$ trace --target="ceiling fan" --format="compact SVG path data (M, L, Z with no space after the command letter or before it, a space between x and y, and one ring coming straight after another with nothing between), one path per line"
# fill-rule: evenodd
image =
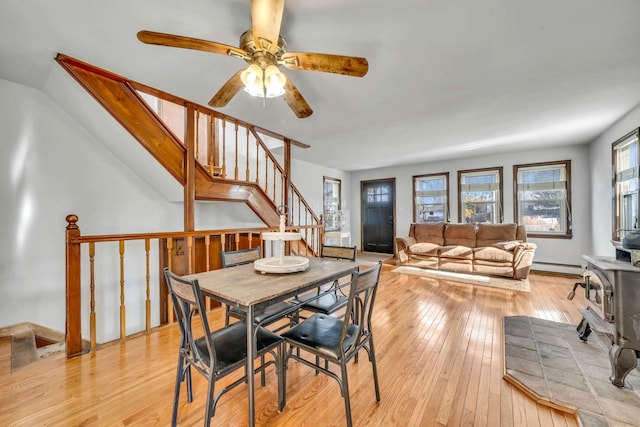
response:
M284 99L297 117L302 118L309 116L314 112L292 81L280 71L281 67L296 70L310 70L359 77L363 77L368 72L368 63L365 58L317 53L301 52L287 52L286 42L280 35L280 30L284 7L284 0L251 0L252 28L241 35L239 48L216 42L176 35L147 31L138 32L137 37L142 43L198 50L235 57L245 60L250 65L232 76L219 90L208 103L213 107L224 107L243 88L251 95L264 98L269 98L284 95Z

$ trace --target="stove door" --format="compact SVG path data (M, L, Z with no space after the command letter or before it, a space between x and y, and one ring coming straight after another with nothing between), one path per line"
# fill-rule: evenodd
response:
M613 323L614 319L611 305L612 301L613 289L609 281L604 274L597 270L587 270L583 275L583 283L585 283L585 298L588 300L589 306L600 318L609 323Z

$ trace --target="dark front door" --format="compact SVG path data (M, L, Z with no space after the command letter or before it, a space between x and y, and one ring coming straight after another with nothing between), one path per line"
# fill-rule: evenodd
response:
M394 199L395 179L387 179L389 180L362 181L361 186L361 199L363 251L394 254L395 211L394 206Z

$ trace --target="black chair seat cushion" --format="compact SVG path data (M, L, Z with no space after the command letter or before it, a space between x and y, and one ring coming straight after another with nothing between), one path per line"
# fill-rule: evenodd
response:
M283 333L282 336L287 342L291 341L302 347L308 347L329 358L336 360L340 358L340 340L343 324L343 320L329 315L318 313ZM347 330L347 335L344 342L344 351L348 350L354 344L359 332L359 326L350 323Z
M260 310L254 311L254 322L260 324L264 322L264 321L273 317L281 317L281 313L289 311L295 305L288 302L283 301L268 306ZM233 307L229 310L229 314L236 318L245 319L247 313L235 307Z
M341 308L347 305L348 297L341 295L337 295L333 293L329 293L318 298L310 300L303 305L303 308L319 313L327 314L332 313Z
M246 340L246 323L244 321L234 323L220 330L211 333L213 344L216 350L215 354L217 359L218 374L228 369L234 368L237 364L244 363L247 355ZM258 327L257 332L257 345L256 350L258 354L270 348L272 348L278 343L282 341L282 337L262 327ZM209 366L211 366L204 336L194 341L196 348L203 361Z

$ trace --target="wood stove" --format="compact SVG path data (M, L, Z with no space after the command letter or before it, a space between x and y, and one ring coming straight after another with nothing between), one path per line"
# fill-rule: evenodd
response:
M595 256L583 255L588 264L583 276L583 282L578 284L584 287L587 305L585 309L579 310L584 317L577 328L580 339L586 341L592 330L606 334L612 340L609 355L612 370L612 374L609 379L616 386L623 387L625 378L630 371L638 366L637 358L640 357L640 268L633 266L629 260Z

